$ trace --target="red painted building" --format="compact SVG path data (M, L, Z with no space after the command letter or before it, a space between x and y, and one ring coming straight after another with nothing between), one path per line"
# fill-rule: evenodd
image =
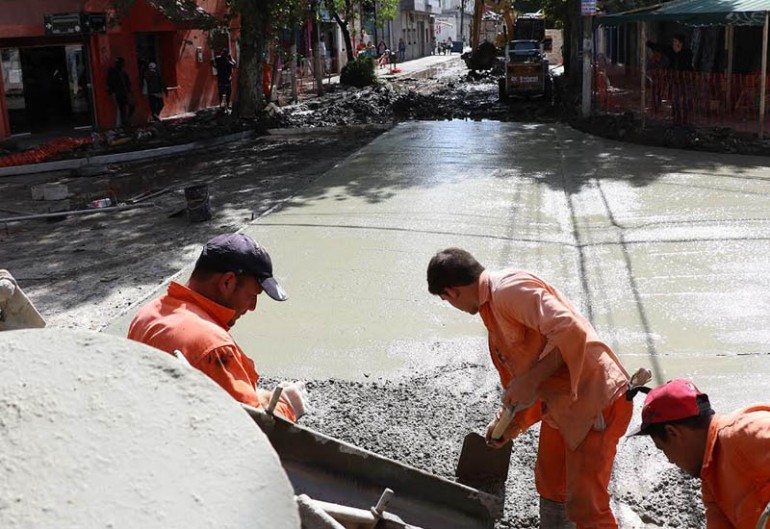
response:
M16 134L69 133L78 128L109 128L116 125L117 108L106 87L108 72L119 56L125 59L136 109L131 122L136 125L146 123L150 117L147 97L142 94L142 77L148 64L155 61L169 91L161 117L166 117L190 112L218 104L216 74L211 64L214 50L229 45L234 58L239 59L237 31L209 31L200 29L225 13L225 0L135 0L127 14L116 19L110 0L0 0L0 94L0 139Z

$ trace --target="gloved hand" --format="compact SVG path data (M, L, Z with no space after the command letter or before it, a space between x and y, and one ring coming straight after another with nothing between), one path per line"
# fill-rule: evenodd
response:
M496 440L492 439L492 435L497 424L503 414L504 408L500 408L493 419L489 423L486 430L485 438L487 445L495 449L500 448L505 445L507 441L515 438L522 433L522 431L514 416L514 418L504 432L500 440Z
M291 383L282 383L283 390L280 398L286 400L293 410L297 419L306 414L309 408L309 402L308 395L305 383L301 381Z

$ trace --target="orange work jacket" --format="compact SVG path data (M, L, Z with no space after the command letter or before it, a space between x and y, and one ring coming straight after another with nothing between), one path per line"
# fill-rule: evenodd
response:
M492 360L500 375L501 384L505 387L515 378L528 372L540 360L557 349L566 364L540 385L537 396L543 404L544 419L560 430L566 445L574 451L594 425L600 412L626 390L629 376L610 347L600 340L591 324L573 308L569 301L555 288L531 273L511 269L492 273L484 270L479 279L479 312L489 333L489 348ZM527 427L538 419L537 413L529 412L522 426Z
M712 419L709 429L703 466L701 472L703 501L706 506L707 529L754 529L763 510L770 500L770 404L752 406L727 415L717 415Z
M171 282L166 295L152 301L141 308L130 324L128 338L141 342L171 354L176 350L180 350L190 364L210 377L238 401L256 407L261 407L256 391L259 378L254 362L240 348L229 333L228 322L232 320L235 312L176 282ZM290 408L283 406L276 408L291 421L296 420Z

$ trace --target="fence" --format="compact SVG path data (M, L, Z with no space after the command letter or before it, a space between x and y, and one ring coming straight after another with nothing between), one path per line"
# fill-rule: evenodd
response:
M295 79L297 96L301 97L317 92L317 87L315 73L315 62L313 58L305 58L303 57L297 60L296 75ZM290 65L286 64L281 70L277 72L275 81L273 84L273 99L280 98L287 101L291 99L292 95L292 74ZM324 84L331 84L332 78L338 75L338 62L336 58L328 58L323 61L323 70L324 68L323 81Z
M599 109L609 112L630 112L641 114L644 107L644 119L654 122L701 127L723 127L753 133L759 132L761 74L733 74L694 72L682 72L659 69L646 70L645 79L645 104L642 108L641 69L611 64L606 66L597 66L594 71L594 97ZM768 130L767 115L764 130ZM770 96L766 99L770 104Z

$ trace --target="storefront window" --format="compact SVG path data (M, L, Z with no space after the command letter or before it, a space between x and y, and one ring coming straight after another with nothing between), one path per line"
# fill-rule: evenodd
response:
M45 133L55 130L67 131L76 128L92 126L90 79L85 49L80 43L70 45L29 47L0 50L6 105L11 134Z

